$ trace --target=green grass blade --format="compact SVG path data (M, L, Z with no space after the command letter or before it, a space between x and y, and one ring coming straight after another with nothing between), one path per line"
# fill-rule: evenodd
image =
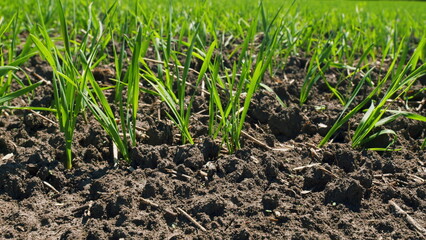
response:
M361 141L360 145L363 145L367 143L372 141L378 137L382 135L386 135L390 134L395 136L397 135L395 131L388 129L384 129L365 138Z
M41 41L35 36L31 34L30 33L30 37L35 44L43 58L46 60L53 69L55 72L56 70L56 63L54 58L52 54L51 53Z
M249 84L247 94L245 98L243 110L241 114L241 116L238 128L238 138L244 125L245 120L249 107L252 98L255 90L257 87L261 79L263 65L263 61L259 62L254 72Z
M63 7L61 0L60 0L55 1L57 2L59 11L59 18L60 22L61 30L62 35L66 51L69 57L70 56L71 56L70 42L68 33L68 29L64 12Z
M30 92L42 84L41 80L40 82L35 83L31 85L21 89L5 95L1 97L0 98L0 104L2 104L13 99L21 96L25 94Z
M136 122L137 112L139 104L139 91L140 93L139 86L140 83L139 78L139 59L143 50L143 45L146 45L142 40L142 27L139 27L135 42L131 64L127 73L128 93L127 104L126 106L131 110L131 114L130 119L126 119L125 122L129 122L129 126L128 126L130 137L134 146L136 145L136 138L135 134L136 130ZM147 45L144 49L146 51ZM119 110L123 112L123 109Z
M20 69L18 67L10 66L0 66L0 77L4 76L5 75L10 71L16 71Z

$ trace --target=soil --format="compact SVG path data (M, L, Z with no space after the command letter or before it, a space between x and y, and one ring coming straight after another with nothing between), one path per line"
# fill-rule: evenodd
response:
M419 148L426 135L426 123L402 118L387 126L398 133L397 146L401 151L377 152L351 148L350 139L359 116L342 129L326 147L319 149L315 148L342 110L341 104L330 95L325 84L318 83L312 90L307 103L301 107L298 100L307 59L291 57L284 71L272 75L266 75L264 80L278 95L287 106L281 106L273 93L261 90L254 96L245 127L246 132L256 140L242 136L242 149L232 154L221 151L219 143L208 138L207 129L208 116L202 110L208 108L208 97L196 98L190 131L197 142L193 145L181 145L178 132L166 115L167 108L150 95L141 95L138 126L145 131L138 137L138 145L131 150L132 164L114 164L112 153L112 142L93 118L79 120L74 139L74 166L72 170L64 170L63 138L53 114L24 111L3 111L0 118L0 239L232 239L236 240L251 239L424 239L426 233L415 228L390 202L396 203L421 226L426 227L426 154ZM52 88L46 84L36 90L35 97L28 103L32 106L49 106L52 101ZM47 79L51 79L51 69L36 56L27 64L28 69ZM100 82L107 82L111 70L106 67L95 73ZM379 147L390 140L385 138L372 144ZM327 76L330 83L337 80L331 71ZM424 88L426 82L420 81L413 87ZM423 107L416 112L426 116L426 111ZM15 101L28 101L24 98Z

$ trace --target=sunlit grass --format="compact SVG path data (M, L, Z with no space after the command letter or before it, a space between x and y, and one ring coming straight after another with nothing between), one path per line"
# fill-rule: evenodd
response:
M310 105L311 90L322 81L329 91L330 98L339 103L342 111L328 133L319 145L324 146L346 122L353 118L359 119L350 140L353 148L361 148L382 134L396 136L396 132L385 127L399 116L424 121L424 117L405 109L391 109L390 100L401 99L407 101L407 94L418 79L425 75L426 2L397 2L314 1L310 0L294 1L266 0L262 2L254 1L111 1L53 0L49 1L31 0L21 3L6 0L0 3L0 105L4 108L20 107L9 105L10 100L31 92L42 83L32 83L27 75L26 83L15 74L37 53L54 69L50 80L53 86L54 103L51 109L44 109L54 112L65 137L66 167L71 169L73 136L78 116L92 114L105 130L119 150L123 159L130 162L129 149L137 145L136 128L138 118L140 95L151 94L167 106L166 114L180 132L181 144L197 142L190 131L194 98L207 91L209 122L209 137L216 138L229 153L241 148L241 134L244 129L253 97L260 87L274 92L262 82L264 75L280 74L287 68L289 56L307 59L300 84L299 106ZM96 66L112 63L116 74L110 87L101 87L91 72ZM371 90L364 99L354 104L360 90L368 85ZM332 70L341 73L333 83L327 79L327 73ZM21 90L11 91L12 84L19 84ZM111 88L115 90L112 102L108 98ZM276 98L285 109L284 100ZM198 62L198 69L194 69L194 62ZM377 78L371 77L375 71Z

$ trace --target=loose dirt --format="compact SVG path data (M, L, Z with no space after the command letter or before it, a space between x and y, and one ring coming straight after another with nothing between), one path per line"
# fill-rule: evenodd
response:
M397 146L403 150L394 152L378 152L351 149L349 140L356 121L351 122L339 132L332 143L321 149L315 147L335 121L342 108L336 98L331 98L326 86L319 84L313 89L307 103L303 107L299 106L298 98L304 75L305 59L291 58L285 71L265 76L265 83L273 88L286 105L281 107L273 93L260 90L253 99L245 129L256 141L246 136L242 137L243 148L234 154L223 153L217 142L207 138L207 113L201 111L208 108L208 97L196 99L191 132L196 140L196 145L180 145L177 128L167 119L165 106L151 96L141 95L138 127L142 129L137 146L131 150L132 164L120 163L117 167L113 161L112 143L100 126L89 116L87 121L82 116L77 126L74 147L75 162L72 170L63 169L63 138L52 114L23 111L3 111L0 122L0 239L232 239L236 240L251 239L424 239L426 234L407 219L408 215L421 226L426 227L426 154L419 146L426 136L426 123L404 119L400 119L388 126L399 134ZM38 88L30 106L50 106L52 99L52 90L48 84ZM29 69L48 80L51 75L50 69L40 59L34 58L28 65ZM108 71L99 71L99 82L108 82L103 73ZM330 81L335 80L332 71L328 76ZM426 116L425 107L417 112ZM397 211L392 202L406 212ZM423 80L417 87L426 87Z

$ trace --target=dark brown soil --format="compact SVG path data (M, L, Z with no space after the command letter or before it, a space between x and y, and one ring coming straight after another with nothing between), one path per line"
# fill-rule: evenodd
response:
M426 227L426 154L419 146L426 136L426 123L403 119L398 120L389 126L399 134L397 146L404 150L393 152L378 152L351 149L349 141L356 121L350 123L334 138L334 142L321 149L315 147L331 127L342 108L337 100L331 99L326 87L319 84L315 86L306 105L300 107L297 99L303 76L303 59L291 58L285 71L272 77L265 75L265 83L272 87L288 107L282 107L271 93L260 90L253 99L245 129L251 136L273 148L286 150L271 150L243 136L243 149L231 155L221 152L217 143L207 137L207 115L194 114L191 131L197 143L193 145L179 145L178 132L164 113L164 105L148 95L142 95L138 124L145 132L139 137L137 147L131 150L132 163L115 166L112 157L112 142L94 120L80 120L76 130L74 149L75 162L73 170L63 170L63 138L52 114L41 113L45 118L28 111L3 112L0 119L0 239L232 239L236 240L251 239L425 239L425 233L418 230L388 202L392 200L421 226ZM50 106L52 98L51 88L45 85L37 90L31 106ZM32 60L29 67L48 79L50 70L40 60ZM195 112L207 108L207 100L200 98L195 101ZM192 217L205 231L191 222L183 212ZM424 107L418 114L426 115Z

